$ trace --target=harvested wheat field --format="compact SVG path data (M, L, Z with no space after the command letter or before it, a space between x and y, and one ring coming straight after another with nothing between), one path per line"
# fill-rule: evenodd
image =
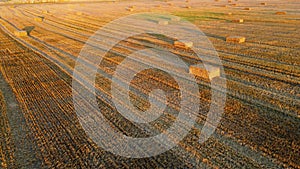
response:
M178 0L158 1L138 0L88 1L71 1L65 2L61 1L44 3L9 1L0 3L0 168L169 168L300 168L300 13L300 3L296 0L284 1L280 0L260 1L241 0L237 1L219 0ZM82 119L92 124L98 118L106 120L111 128L127 138L143 138L154 137L169 130L180 116L183 120L178 125L182 129L188 128L190 116L196 116L195 122L182 140L176 143L177 136L167 138L169 142L176 142L175 146L166 151L153 156L141 146L134 149L145 154L144 158L118 155L97 142L86 129L91 126L83 126ZM207 125L216 129L204 143L198 141L209 118L210 107L217 107L217 103L212 99L214 94L218 96L226 94L225 107L219 122ZM87 77L90 73L88 69L96 69L94 82L90 83L81 73L82 79L73 78L78 61L85 64ZM119 23L101 32L96 32L118 18L146 12L138 17L152 26L130 19L124 24ZM183 36L181 30L173 26L187 21L204 33L203 36L194 35L195 30L184 29L193 36ZM76 107L91 109L96 106L103 114L94 119L78 115ZM152 27L162 31L169 31L179 36L170 36L149 32L127 37L125 35ZM138 52L155 49L168 52L173 54L157 60L148 53ZM184 95L181 91L180 83L176 79L187 81L187 95L192 99L185 105L181 105ZM143 123L134 121L117 110L120 105L127 110L132 110L129 114L147 122ZM204 39L204 34L214 47L215 51L204 44L194 42L188 38ZM211 84L226 80L226 90L213 88ZM203 60L199 59L195 50L200 45L205 56ZM162 104L166 104L162 114L145 114L150 110L159 111ZM188 92L194 86L187 76L191 76L196 82L197 92ZM219 64L209 57L211 53L216 53L221 61ZM110 140L111 147L118 147L118 138ZM93 62L92 55L103 59L99 63ZM87 92L86 96L81 90L74 89L74 83ZM142 67L148 68L135 74L131 81L127 80ZM74 102L74 95L81 97L83 102ZM189 107L189 103L196 103L200 110ZM89 95L93 95L98 105L93 105ZM107 51L105 47L117 41L115 45ZM165 93L165 97L160 97L154 90ZM161 69L149 68L154 65L163 65ZM191 114L179 115L181 110L185 110ZM155 18L151 13L159 13L162 17ZM80 58L84 54L92 57L84 59ZM176 59L183 61L172 65ZM156 143L166 146L164 141ZM97 135L100 140L105 136ZM179 74L181 70L185 76ZM130 98L128 102L123 98ZM115 92L112 87L117 87ZM89 39L93 35L97 37ZM176 55L175 59L170 56Z

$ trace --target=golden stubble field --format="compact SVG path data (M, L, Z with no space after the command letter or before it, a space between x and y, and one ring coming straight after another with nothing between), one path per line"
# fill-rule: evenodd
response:
M300 132L300 41L300 4L297 0L281 1L277 0L271 1L226 1L222 0L186 1L151 1L141 0L137 1L96 2L48 4L20 4L0 6L0 73L0 112L0 168L206 168L299 168ZM225 111L216 131L206 143L202 144L197 143L205 118L205 113L197 119L197 123L187 136L178 146L167 152L152 158L133 159L116 156L98 147L86 134L80 125L74 110L72 94L72 74L76 60L87 39L102 26L117 18L140 12L151 12L171 14L184 18L194 24L204 32L216 49L223 64L227 82L227 97ZM178 86L166 76L155 70L139 74L132 82L132 89L141 91L146 97L154 86L159 87L164 90L171 90L174 95L169 96L170 104L167 113L157 122L146 127L151 131L145 131L137 124L129 121L117 114L113 104L105 99L111 96L110 89L111 81L108 77L112 75L115 66L121 63L125 54L148 47L164 48L172 51L189 63L195 63L194 53L189 49L174 46L175 38L145 34L122 41L112 49L108 56L98 68L103 74L97 75L96 88L99 94L97 99L104 115L115 129L129 136L144 137L162 132L174 121L178 107ZM199 94L202 111L206 112L210 103L210 90L207 79L196 77L199 87ZM147 98L130 93L131 97L137 108L144 110L150 106ZM244 43L225 42L229 36L240 36L246 38ZM123 71L134 69L135 65L133 66Z

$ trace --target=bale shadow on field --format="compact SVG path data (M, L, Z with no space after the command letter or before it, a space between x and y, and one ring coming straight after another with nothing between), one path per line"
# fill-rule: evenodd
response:
M25 27L21 30L25 30L29 36L31 32L35 27L36 26L27 26Z
M211 37L222 40L224 40L225 42L226 38L225 37L216 35L215 34L205 33L206 36Z

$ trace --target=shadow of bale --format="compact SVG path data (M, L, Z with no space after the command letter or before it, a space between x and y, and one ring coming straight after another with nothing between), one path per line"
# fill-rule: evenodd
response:
M214 34L206 33L204 34L208 37L216 38L217 39L224 40L225 42L226 38L226 37L219 36Z
M29 36L31 32L35 27L36 26L27 26L25 27L21 30L25 30Z

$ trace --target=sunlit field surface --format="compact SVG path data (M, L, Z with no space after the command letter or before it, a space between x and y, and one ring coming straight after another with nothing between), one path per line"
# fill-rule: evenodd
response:
M39 3L34 4L5 2L0 3L0 168L177 168L300 168L300 23L300 2L296 0L273 0L259 1L235 0L230 1L198 0L183 1L179 0L159 1L137 0L119 1ZM207 141L201 144L197 142L211 102L210 95L209 79L197 75L195 76L199 90L198 96L202 113L198 117L194 126L189 133L177 146L166 152L150 158L128 158L119 156L102 149L86 134L77 117L74 107L72 89L72 76L76 60L89 37L106 24L118 18L141 12L151 12L175 15L196 25L208 38L216 49L223 65L225 75L216 78L226 78L227 92L225 109L222 118L215 131ZM99 72L95 81L98 106L112 127L125 135L135 137L146 137L163 132L175 121L180 96L177 85L164 74L157 70L139 73L131 82L131 89L141 91L146 97L154 86L159 87L164 90L171 90L173 95L168 98L173 105L168 106L167 114L147 126L148 131L141 129L141 125L130 121L118 114L113 104L106 99L111 97L111 81L108 77L112 76L116 66L122 62L125 54L147 47L168 49L188 63L195 63L195 54L189 49L174 45L177 37L168 37L151 34L138 35L119 42L98 67ZM148 98L129 93L132 101L136 108L142 110L149 108ZM230 35L245 38L245 42L229 42ZM89 44L96 46L100 43L109 43L100 39L106 35L99 35L100 40ZM126 72L138 65L139 61L135 61L131 66L122 70ZM124 30L120 27L113 30L121 34ZM164 23L159 23L163 29ZM144 62L142 57L140 62Z

